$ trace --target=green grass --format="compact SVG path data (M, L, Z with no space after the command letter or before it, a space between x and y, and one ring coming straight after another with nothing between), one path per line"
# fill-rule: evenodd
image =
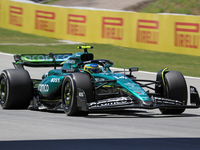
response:
M39 36L28 34L22 33L17 31L7 30L9 29L4 29L0 28L0 43L58 43L56 39L49 38L45 37Z
M140 11L140 12L153 13L178 13L182 14L199 15L200 13L200 0L155 0L157 1L153 2L145 8L141 10Z
M143 50L132 48L128 48L105 44L100 44L88 43L85 45L91 45L95 48L89 51L93 53L96 59L111 59L114 63L114 67L126 68L133 67L139 67L140 70L145 71L149 71L156 72L163 68L167 67L171 70L176 70L182 72L184 75L200 77L200 57L194 56L174 54L172 53L162 53L151 51ZM51 52L56 53L66 53L70 52L72 53L81 52L76 47L81 45L67 45L49 46L51 45L43 46L27 46L5 45L0 45L0 51L3 52L15 54L29 53L47 53ZM0 35L1 43L7 43L7 40L12 39L13 42L21 41L19 43L27 43L27 41L33 43L44 41L46 43L51 43L51 42L55 43L55 39L38 36L20 33L15 31L7 30L0 28ZM14 37L19 37L16 41ZM1 38L4 36L5 38Z

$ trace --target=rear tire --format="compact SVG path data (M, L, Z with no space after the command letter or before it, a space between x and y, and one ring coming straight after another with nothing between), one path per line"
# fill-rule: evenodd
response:
M77 101L77 90L78 88L83 90L85 92L87 100L87 103L91 101L93 98L93 92L92 83L90 78L88 75L80 73L74 73L65 77L64 81L63 79L62 90L62 99L64 112L69 116L87 116L89 112L87 111L82 111L81 108L78 108Z
M179 100L179 101L184 103L184 105L187 105L187 96L188 98L187 91L187 87L186 82L183 76L180 72L176 71L170 71L166 73L164 79L165 77L165 82L164 97L175 100ZM184 112L185 110L185 108L181 109L171 109L163 108L159 110L163 113L161 114L180 114Z
M29 105L32 98L33 89L32 84L29 73L25 70L19 69L9 69L3 71L0 76L0 103L3 109L26 109Z

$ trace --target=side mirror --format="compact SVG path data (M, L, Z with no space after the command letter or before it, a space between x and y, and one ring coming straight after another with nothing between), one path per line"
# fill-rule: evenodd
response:
M132 75L132 72L137 71L139 71L139 68L137 67L132 67L130 68L129 69L130 75Z

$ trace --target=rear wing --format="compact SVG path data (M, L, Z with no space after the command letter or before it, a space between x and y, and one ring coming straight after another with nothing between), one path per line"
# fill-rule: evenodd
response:
M53 67L62 66L62 64L60 64L66 60L66 59L72 55L72 53L58 54L48 53L50 54L18 54L14 55L14 58L15 62L13 62L14 67L19 69L22 68L23 70L24 66L35 67Z

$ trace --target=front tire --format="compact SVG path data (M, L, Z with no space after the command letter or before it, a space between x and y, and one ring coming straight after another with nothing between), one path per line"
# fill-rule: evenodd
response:
M9 69L3 71L0 76L0 103L3 109L25 109L29 106L33 91L32 82L30 78L29 74L26 70L18 69Z
M89 112L81 110L82 109L78 107L77 98L77 93L78 89L82 89L85 92L87 101L86 104L92 100L93 98L93 92L92 83L90 78L88 75L80 73L75 73L73 74L67 75L63 81L62 88L62 100L64 112L69 116L87 116Z
M175 100L179 100L179 101L184 103L184 105L187 105L187 96L188 98L187 91L187 87L186 82L183 76L180 72L176 71L170 71L166 73L164 78L165 80L164 97ZM159 110L163 113L161 114L180 114L184 112L185 110L185 108L179 109L173 109L163 108Z

